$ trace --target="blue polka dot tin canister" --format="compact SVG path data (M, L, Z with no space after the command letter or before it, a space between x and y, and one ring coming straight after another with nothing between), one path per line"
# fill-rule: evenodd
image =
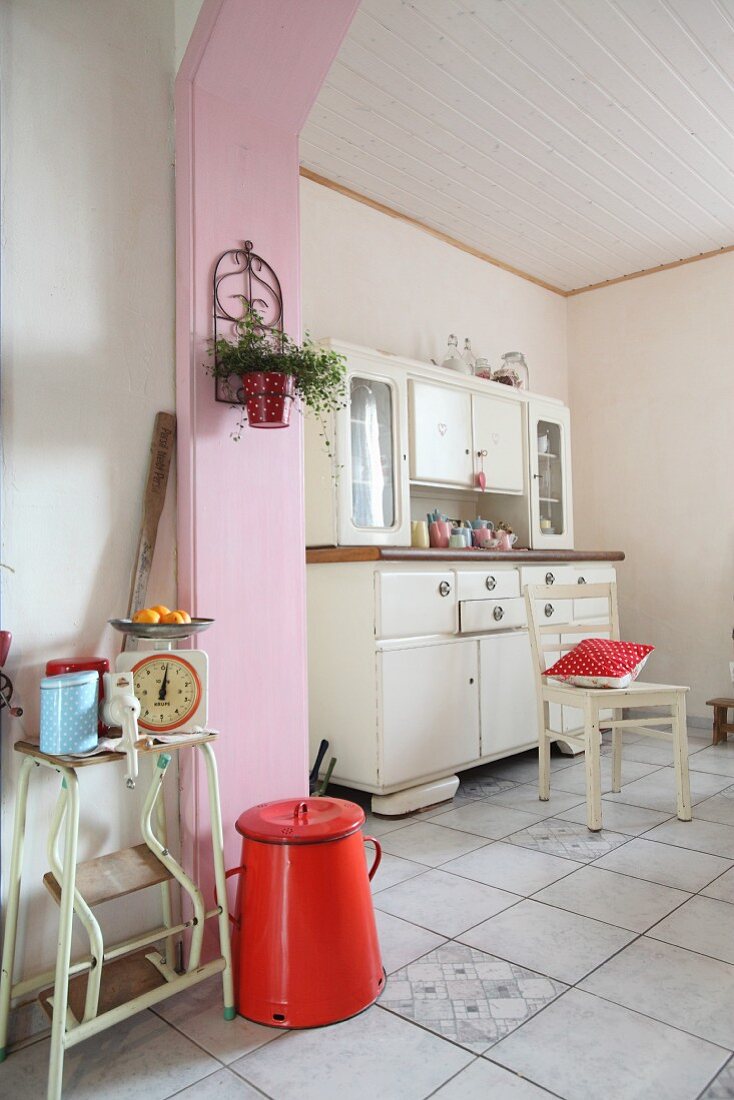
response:
M98 699L99 677L95 670L48 677L41 680L40 731L40 750L51 755L62 755L88 752L96 747L98 738Z

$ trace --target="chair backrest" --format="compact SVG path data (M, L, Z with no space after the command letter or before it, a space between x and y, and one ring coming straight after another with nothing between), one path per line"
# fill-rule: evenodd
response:
M615 640L620 639L616 582L586 584L583 588L576 585L527 585L524 590L528 625L536 675L536 685L539 689L544 682L542 674L548 666L547 657L552 653L554 662L558 657L574 648L585 637L608 637ZM589 599L605 600L606 610L592 619L581 618L562 623L545 621L545 609L562 601L572 601L571 606L577 606L576 601Z

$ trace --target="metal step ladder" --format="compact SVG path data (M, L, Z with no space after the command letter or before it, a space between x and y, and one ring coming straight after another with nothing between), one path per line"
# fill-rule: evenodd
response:
M152 777L141 812L140 825L144 843L76 864L81 802L77 769L123 762L125 758L114 751L84 758L49 756L30 743L20 741L13 747L24 757L19 773L0 986L0 1063L6 1058L10 1001L38 991L39 1001L51 1019L51 1042L47 1100L61 1099L64 1052L69 1048L151 1006L218 973L222 974L224 1017L231 1021L235 1016L217 767L212 745L217 735L210 734L162 747L143 739L136 744L137 752L156 757ZM29 779L41 766L55 770L61 777L59 795L49 826L47 849L51 870L44 875L44 884L60 908L56 968L14 981L14 971ZM167 845L163 784L173 751L192 748L204 757L208 784L216 905L207 912L200 889L171 855ZM94 907L153 886L162 891L162 925L106 947ZM215 960L200 963L205 921L217 918L220 954ZM89 938L89 955L71 962L72 923L76 913ZM173 924L171 886L176 881L190 900L193 916ZM183 933L190 934L188 967L181 974L175 970L177 945ZM63 832L63 861L59 848Z

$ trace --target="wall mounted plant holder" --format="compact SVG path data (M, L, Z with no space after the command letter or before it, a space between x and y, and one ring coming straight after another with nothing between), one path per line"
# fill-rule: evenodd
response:
M236 335L236 325L250 314L258 317L258 328L267 333L273 333L275 337L283 333L283 300L280 282L274 270L264 259L254 252L252 241L246 240L241 248L231 249L221 254L215 264L213 276L213 326L214 348L218 339ZM254 383L253 395L246 394L240 376L233 374L227 378L215 377L215 396L217 401L233 405L249 404L248 396L284 399L289 415L292 398L287 400L288 394L270 392L273 386ZM214 351L215 367L218 360Z

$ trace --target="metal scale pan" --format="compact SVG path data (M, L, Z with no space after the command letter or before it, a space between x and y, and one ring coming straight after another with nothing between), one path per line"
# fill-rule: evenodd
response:
M206 630L214 623L215 619L203 618L193 618L191 622L178 624L147 623L135 622L129 619L112 619L108 620L111 626L122 633L130 635L135 638L163 642L169 642L182 640Z

